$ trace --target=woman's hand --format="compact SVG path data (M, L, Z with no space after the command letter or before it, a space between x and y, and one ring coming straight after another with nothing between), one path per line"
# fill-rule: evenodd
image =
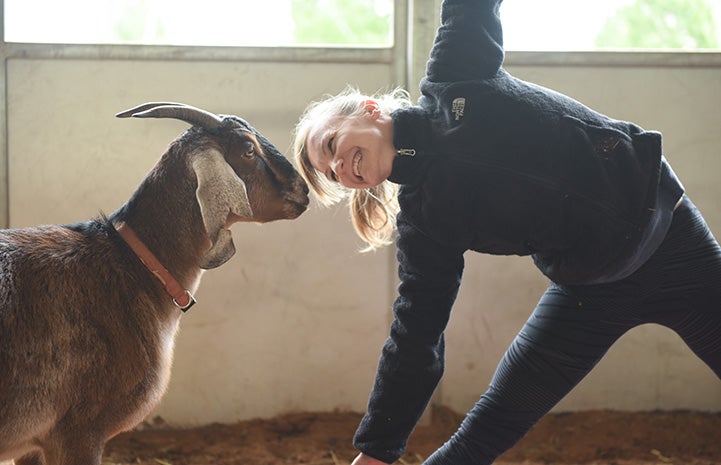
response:
M384 462L373 458L361 452L354 460L351 465L389 465Z

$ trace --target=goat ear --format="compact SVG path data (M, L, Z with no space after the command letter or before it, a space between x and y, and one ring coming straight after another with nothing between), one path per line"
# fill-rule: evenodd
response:
M245 184L236 174L218 150L210 149L195 155L192 164L197 180L196 198L200 207L202 217L207 236L211 244L210 248L201 259L200 267L206 269L218 267L231 258L235 252L231 232L225 227L230 215L243 218L249 218L253 215L250 205Z

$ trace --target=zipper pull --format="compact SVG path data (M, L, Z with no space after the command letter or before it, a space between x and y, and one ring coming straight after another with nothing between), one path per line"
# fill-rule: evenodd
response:
M415 156L416 154L416 150L414 149L400 149L396 151L399 155L410 156Z

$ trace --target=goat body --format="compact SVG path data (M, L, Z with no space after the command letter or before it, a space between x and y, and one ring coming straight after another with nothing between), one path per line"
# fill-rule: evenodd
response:
M204 269L219 266L232 256L234 248L227 226L238 221L262 222L295 218L306 209L308 188L287 160L253 128L237 117L220 117L180 104L147 104L119 116L178 118L195 125L173 142L127 203L110 216L71 225L52 225L0 231L0 461L15 458L17 465L100 465L103 446L109 438L138 424L159 403L169 380L174 340L182 313L160 281L134 253L115 228L122 224L130 227L183 287L194 294Z

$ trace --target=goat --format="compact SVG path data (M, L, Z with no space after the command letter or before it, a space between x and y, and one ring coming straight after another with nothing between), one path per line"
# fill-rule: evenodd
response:
M115 115L119 117L176 118L192 125L174 140L128 201L113 213L78 224L42 226L0 231L0 461L16 458L16 465L99 465L106 441L117 434L135 427L159 403L169 380L174 341L181 314L195 302L192 295L198 287L202 272L225 263L236 252L228 226L237 222L265 222L299 217L308 207L308 187L293 167L267 139L240 117L214 114L182 103L148 103Z

